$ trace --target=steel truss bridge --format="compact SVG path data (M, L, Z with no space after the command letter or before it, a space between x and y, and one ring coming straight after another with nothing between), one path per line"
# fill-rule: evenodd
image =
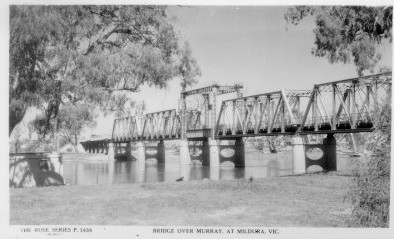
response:
M149 141L181 139L189 141L207 139L232 139L242 137L270 136L289 135L347 133L368 132L373 130L375 121L383 109L384 105L391 102L391 86L392 72L377 74L314 85L313 90L282 90L248 96L242 96L243 85L238 84L230 86L213 85L181 93L181 103L179 109L171 109L138 116L130 116L115 119L111 139L95 141L88 141L81 144L94 143L98 144L107 142L124 143L136 141ZM235 98L219 100L223 95L236 94Z

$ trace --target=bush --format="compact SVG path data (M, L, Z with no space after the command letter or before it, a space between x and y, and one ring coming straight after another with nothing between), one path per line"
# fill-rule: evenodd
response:
M349 195L350 200L353 206L351 225L358 227L389 227L389 213L390 191L390 169L391 137L391 105L387 105L382 111L381 117L376 121L377 129L371 133L367 140L367 148L370 153L365 160L358 162L354 172L355 174Z

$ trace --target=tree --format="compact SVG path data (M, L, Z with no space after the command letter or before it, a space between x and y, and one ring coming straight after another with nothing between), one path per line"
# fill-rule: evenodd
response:
M80 102L99 105L104 110L110 108L113 101L126 92L137 92L142 84L160 87L166 86L167 82L179 73L176 64L178 56L178 39L173 28L168 19L165 6L102 6L10 6L10 75L9 79L10 103L9 133L21 121L28 106L37 106L44 109L45 118L48 123L57 117L61 105L69 102L73 104Z
M312 16L315 20L316 25L315 34L315 47L312 51L313 55L319 57L327 57L330 63L340 62L347 63L353 61L360 76L367 70L373 72L376 64L380 60L379 45L384 41L392 42L392 7L333 6L316 7L312 6L299 6L289 9L285 16L286 20L296 25L307 16ZM389 227L390 181L391 125L391 99L388 99L380 111L373 114L381 117L375 117L374 130L367 140L367 148L371 154L366 156L366 160L355 162L354 177L348 195L353 206L351 223L355 226L372 227Z
M326 57L330 63L342 62L347 63L353 61L360 76L367 70L373 72L377 62L381 59L381 55L378 51L378 46L385 40L392 42L392 16L393 10L392 6L386 7L343 6L323 6L319 7L313 6L297 6L289 9L285 15L285 19L289 22L295 25L299 24L302 20L309 16L314 18L316 26L314 30L315 38L315 46L312 50L312 54L317 57Z
M87 125L93 121L93 115L91 109L91 105L79 103L75 105L71 104L67 104L62 107L59 113L58 118L58 124L60 136L64 138L67 142L71 143L74 147L74 152L78 152L77 146L79 142L78 139L84 128Z
M197 81L197 77L201 76L201 71L198 65L196 60L192 55L192 51L189 42L185 41L183 48L180 51L180 63L178 68L179 74L180 72L181 82L182 92L186 91L186 87L194 85Z

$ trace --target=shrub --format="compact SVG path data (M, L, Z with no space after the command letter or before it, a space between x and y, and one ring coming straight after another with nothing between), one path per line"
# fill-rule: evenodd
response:
M390 182L390 168L391 136L391 105L387 104L382 111L383 112L375 123L377 129L371 133L367 140L367 149L370 153L365 160L359 161L354 171L355 176L352 181L352 185L350 190L349 197L353 207L351 225L358 227L388 227L389 223Z

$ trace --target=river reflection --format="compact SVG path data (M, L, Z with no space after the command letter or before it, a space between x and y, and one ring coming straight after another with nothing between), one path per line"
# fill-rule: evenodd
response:
M78 160L78 155L64 157L64 176L66 183L78 185L111 184L143 183L146 182L173 182L183 176L183 180L202 180L206 178L216 180L229 180L247 178L262 178L288 175L292 173L292 160L290 151L276 154L264 154L261 152L246 152L245 163L245 168L234 168L232 165L225 162L219 167L208 167L202 166L198 163L181 167L179 164L179 155L175 155L170 153L166 153L166 162L163 164L157 164L155 159L148 159L145 165L141 164L137 161L131 161L117 162L102 160ZM338 157L338 171L345 171L351 169L351 160L348 156Z

